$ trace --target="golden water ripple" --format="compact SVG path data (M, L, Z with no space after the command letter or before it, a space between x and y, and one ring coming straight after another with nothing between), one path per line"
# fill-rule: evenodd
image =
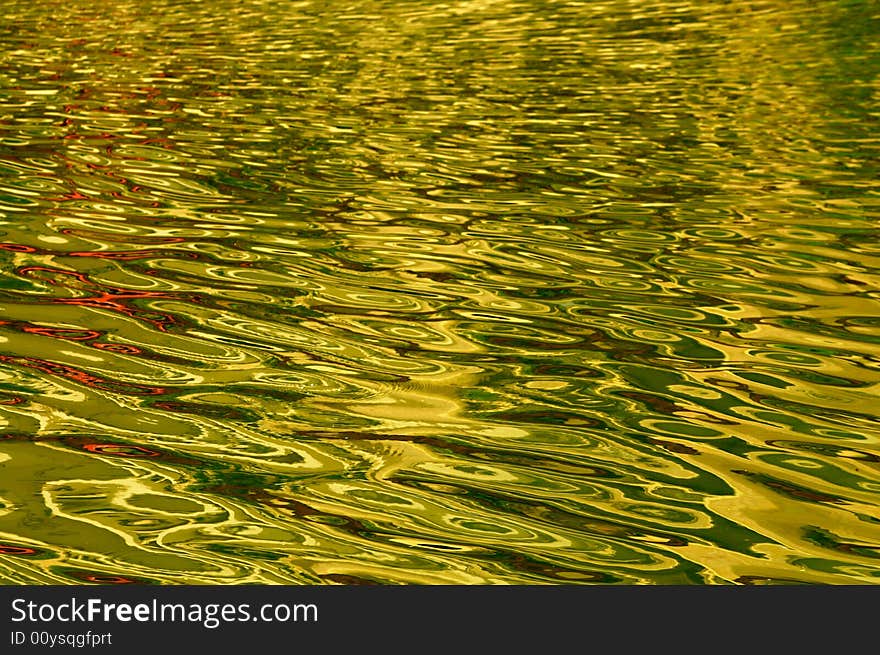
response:
M880 366L880 249L877 245L877 18L867 3L628 1L470 0L438 5L361 0L352 3L152 0L49 5L10 0L0 30L0 473L0 581L12 584L450 584L874 584L880 579L880 439L876 408Z

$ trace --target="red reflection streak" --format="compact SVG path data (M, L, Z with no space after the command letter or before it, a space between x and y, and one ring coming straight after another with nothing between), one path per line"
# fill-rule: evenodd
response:
M7 326L14 330L69 341L83 342L95 341L87 345L100 350L128 355L144 355L143 351L138 347L126 344L116 343L98 342L94 340L104 336L104 332L93 330L69 328L56 328L41 326L23 322L0 321L0 326ZM22 398L16 397L10 400L0 401L0 404L12 405L24 402Z
M73 200L87 200L92 199L88 196L84 195L77 190L73 190L72 192L63 195L59 197L50 198L46 198L47 201L57 202L61 202ZM76 135L68 135L63 138L74 138L72 137L81 138Z
M102 584L137 584L138 581L120 576L106 575L101 574L99 575L88 575L76 576L86 581Z
M21 327L21 331L35 334L73 341L88 341L100 337L103 333L92 330L80 330L57 328L51 328L39 326L26 325Z
M89 345L95 348L108 351L122 354L137 355L142 355L143 351L137 347L125 344L118 344L110 343L96 342Z
M168 149L172 149L175 143L168 138L160 137L146 139L139 142L142 145L157 144Z
M5 544L0 544L0 554L11 555L34 555L38 553L36 549L25 547L14 546Z
M0 243L0 249L9 251L14 252L19 252L34 253L38 252L38 249L33 247L19 244L7 243Z
M163 292L137 291L128 291L115 287L103 287L104 291L98 295L82 298L55 298L48 301L54 304L74 305L85 307L91 307L113 311L152 324L158 331L167 332L167 325L176 323L176 319L169 314L158 312L151 312L129 307L121 301L150 298L157 298L174 299L174 295ZM22 275L37 271L73 277L83 284L93 288L99 286L82 273L40 266L29 266L18 269L18 273ZM48 284L57 285L57 281L43 280ZM149 318L149 314L160 318Z
M141 458L148 457L159 457L161 453L139 446L109 443L86 443L81 447L88 452L113 456Z
M167 392L166 388L148 386L110 380L83 371L71 366L31 357L14 357L6 355L0 355L0 361L23 366L44 372L48 374L65 378L92 388L131 395L160 395Z
M57 304L74 305L84 307L90 307L114 311L138 320L149 323L158 330L163 332L167 331L167 325L177 323L172 315L161 312L148 312L135 308L131 308L117 301L121 299L125 300L143 298L167 298L172 297L167 294L155 292L144 292L140 293L124 293L116 294L106 293L88 298L54 299L50 302ZM161 318L149 318L144 315L146 313L158 316Z
M73 277L83 284L94 286L94 284L85 274L56 268L41 266L26 266L18 269L17 274L24 275L34 272L46 272L52 274L63 275ZM52 280L42 280L51 285L57 285L58 283ZM44 251L39 251L39 254L48 254ZM33 252L37 252L35 248Z

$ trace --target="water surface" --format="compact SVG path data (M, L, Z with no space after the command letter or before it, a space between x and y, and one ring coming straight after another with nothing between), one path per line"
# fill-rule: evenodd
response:
M880 290L877 5L853 0L661 1L312 1L146 0L38 2L4 0L0 60L0 581L9 584L155 583L234 584L578 583L651 584L877 583L880 579Z

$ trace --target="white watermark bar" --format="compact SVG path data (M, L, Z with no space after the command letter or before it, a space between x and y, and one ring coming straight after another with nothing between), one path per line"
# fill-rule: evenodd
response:
M113 646L111 632L101 633L94 633L90 631L83 633L60 633L43 630L26 632L20 631L11 631L9 647L34 646L45 648L92 648L104 646Z
M179 622L197 624L209 629L215 629L224 623L237 622L318 622L318 607L313 603L305 604L265 603L255 607L248 603L176 603L160 602L155 598L146 603L108 602L94 596L83 600L73 595L69 600L56 603L50 602L41 603L23 598L15 598L11 603L13 623L23 622L36 623L58 622L105 623L127 623L131 622L154 623Z
M800 652L802 643L812 652L824 642L834 647L834 652L856 652L875 625L880 586L826 587L687 587L578 585L492 586L217 586L81 585L50 587L0 586L0 653L90 652L163 655L177 652L246 655L258 653L364 653L376 650L386 653L581 652L585 653L678 652L688 644L704 644L704 652L716 643L745 652Z

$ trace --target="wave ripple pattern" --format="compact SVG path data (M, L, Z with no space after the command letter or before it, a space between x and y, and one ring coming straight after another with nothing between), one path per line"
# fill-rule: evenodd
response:
M626 0L275 1L175 0L37 2L6 0L0 36L0 581L7 584L863 584L880 582L880 260L878 174L879 15L873 2Z

